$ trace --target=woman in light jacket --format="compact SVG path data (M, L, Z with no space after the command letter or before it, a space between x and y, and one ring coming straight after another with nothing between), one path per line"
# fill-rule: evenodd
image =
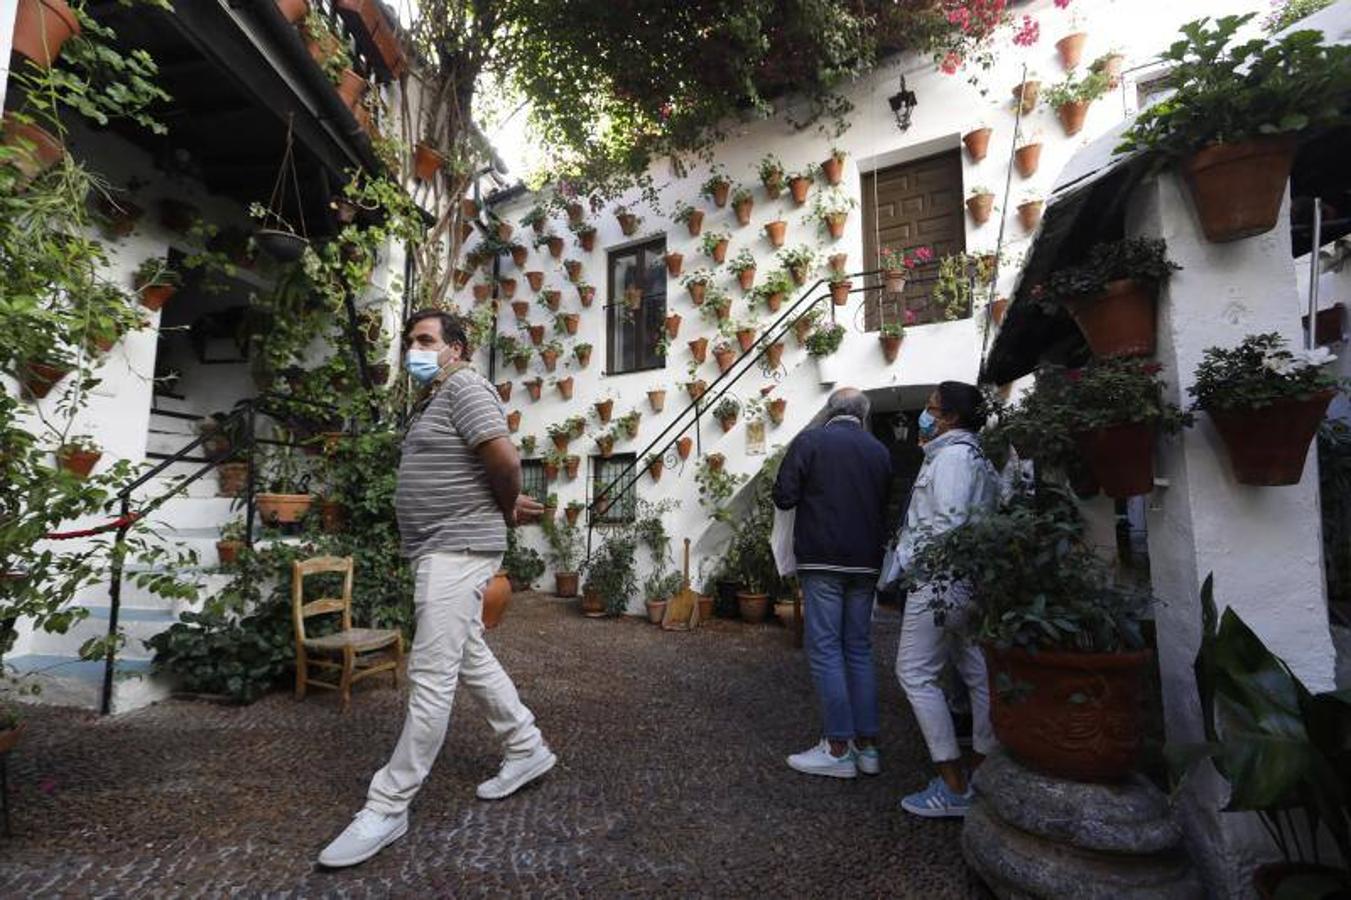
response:
M996 746L989 718L989 697L986 667L980 649L970 641L955 643L943 625L937 624L932 606L933 588L922 586L907 596L897 661L897 674L913 710L939 774L922 790L903 798L901 805L907 812L926 817L963 817L972 802L970 788L941 681L944 666L951 658L967 689L971 703L974 730L973 743L977 765ZM915 483L897 546L897 562L908 570L921 542L963 524L974 514L994 508L999 498L999 477L981 451L976 433L985 422L981 393L973 385L946 380L932 393L918 422L925 458ZM944 598L947 625L959 624L969 611L967 602L950 590Z

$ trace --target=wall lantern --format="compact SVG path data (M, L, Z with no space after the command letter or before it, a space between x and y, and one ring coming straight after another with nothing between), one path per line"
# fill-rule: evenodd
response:
M905 132L910 127L912 111L917 104L917 98L915 93L907 89L905 76L901 74L900 79L899 91L890 97L888 101L900 131Z

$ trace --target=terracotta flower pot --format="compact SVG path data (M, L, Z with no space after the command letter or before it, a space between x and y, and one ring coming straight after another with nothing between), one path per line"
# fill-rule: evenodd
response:
M481 616L485 629L492 629L500 625L512 597L512 588L509 576L505 570L498 570L483 590Z
M543 298L548 309L553 312L557 312L561 305L561 291L554 289L543 291Z
M514 231L514 226L509 223L503 222L499 222L496 226L496 234L499 240L505 243L510 240Z
M310 7L308 0L276 0L276 4L280 13L291 24L297 24L308 14Z
M729 181L720 181L714 185L712 200L717 208L722 208L726 206L731 186Z
M584 592L580 604L582 613L587 617L598 618L605 616L605 601L598 591L588 586Z
M683 267L683 254L676 252L670 252L665 255L664 259L669 277L679 277Z
M708 342L707 338L702 337L688 342L688 347L693 358L696 362L701 363L706 362Z
M1107 77L1109 88L1114 89L1119 87L1124 60L1124 56L1118 53L1113 53L1104 58L1101 65L1095 68Z
M739 329L736 333L736 337L739 345L743 353L749 351L755 340L755 333L754 329Z
M1301 399L1284 399L1257 409L1207 410L1209 415L1226 446L1235 478L1241 484L1259 486L1278 486L1298 484L1302 476L1310 445L1326 413L1327 406L1336 392L1326 391ZM1281 423L1273 428L1273 422Z
M737 203L734 207L734 212L739 225L744 226L749 225L751 219L753 208L753 200L748 199Z
M744 621L752 623L759 623L764 621L769 611L770 605L768 594L737 591L736 596L739 616Z
M582 265L580 261L570 260L564 263L568 277L571 282L576 283L580 277L582 269Z
M789 184L790 193L795 205L800 206L805 204L811 184L811 179L799 177L790 179Z
M693 305L697 306L701 306L704 301L706 289L706 283L702 282L691 282L687 287Z
M715 263L722 264L725 260L729 241L725 239L719 241L715 244L712 256Z
M578 590L579 574L575 572L555 572L555 596L571 598L577 596ZM600 608L603 609L603 603Z
M598 447L603 458L608 458L613 454L614 438L607 436L596 438Z
M528 371L529 357L527 356L518 356L513 358L513 364L518 374L524 374Z
M528 301L523 300L511 302L511 307L517 321L527 321L530 309L530 305Z
M537 293L542 289L544 273L540 271L529 271L525 273L527 281L532 291Z
M692 400L698 400L707 390L707 383L701 379L696 379L686 384L686 389Z
M895 294L899 294L904 292L907 279L907 272L903 269L898 270L885 270L883 274L884 278L884 288L887 293Z
M556 463L545 462L542 466L546 481L550 482L555 481L558 477L559 471L559 467ZM545 507L546 514L549 507Z
M1104 493L1116 500L1150 493L1153 487L1154 428L1150 425L1142 423L1125 423L1081 433L1076 436L1080 450Z
M582 508L569 506L563 511L568 524L575 525L580 517L581 509ZM573 475L569 477L576 477Z
M589 308L592 304L595 294L595 288L590 286L584 287L579 286L578 290L579 300L584 308Z
M522 414L520 410L513 410L507 414L506 418L508 427L510 433L515 433L519 430Z
M556 259L561 257L564 247L564 240L560 237L554 236L547 239L547 245L550 255Z
M718 472L722 471L725 464L725 457L720 453L711 453L706 456L709 471L714 472Z
M508 299L514 298L517 288L517 282L515 278L505 277L498 280L501 290L502 296Z
M580 465L580 456L576 455L570 455L565 457L564 468L566 475L569 479L574 479L578 476ZM569 511L577 512L577 508L573 508ZM575 514L573 518L575 521Z
M776 341L765 347L765 358L767 366L772 370L779 368L785 347L782 341Z
M576 313L567 313L562 316L565 332L571 336L575 336L578 332L580 324L580 315Z
M81 26L73 11L64 0L19 0L15 13L12 52L19 54L41 68L47 69L59 55L63 45L68 39L81 33Z
M697 600L698 618L700 623L708 621L712 619L714 614L714 598L710 595L698 595Z
M991 127L983 127L967 133L962 139L971 162L979 162L986 157L992 132Z
M647 467L648 474L654 482L659 482L665 465L660 458L651 461Z
M424 142L418 142L415 148L414 159L414 175L420 182L431 182L437 173L443 169L446 161L444 155L430 145Z
M340 75L336 89L339 97L349 109L354 109L360 102L369 87L368 83L355 71L351 69L344 69Z
M1044 201L1037 200L1023 203L1018 206L1018 214L1020 223L1024 230L1030 232L1035 230L1041 219Z
M969 213L975 225L983 225L988 221L993 211L994 199L994 194L981 194L967 198L966 203Z
M766 177L762 177L761 181L766 193L767 197L771 199L776 199L781 195L783 187L783 173L777 171Z
M646 608L650 623L656 625L660 625L663 620L668 603L666 599L648 599L646 602Z
M783 398L777 398L769 402L767 409L768 414L772 422L777 425L782 424L787 404L787 400Z
M1100 358L1113 357L1151 356L1155 348L1155 328L1156 286L1149 282L1124 279L1109 282L1106 292L1098 296L1068 300L1066 306L1088 343L1094 355Z
M1076 101L1064 103L1057 107L1057 116L1067 137L1074 136L1082 130L1091 103L1087 101Z
M617 214L617 219L620 225L622 234L626 236L631 236L636 230L638 222L638 218L634 213L627 213Z
M664 323L667 336L671 339L678 337L679 332L682 321L682 317L678 314L673 313L667 316Z
M902 336L885 336L879 336L880 344L883 352L885 361L889 364L896 361L903 338Z
M828 266L835 275L842 276L845 272L848 255L847 253L836 253L828 256Z
M460 267L456 267L453 277L455 288L458 290L463 288L469 281L473 274L470 270Z
M31 397L37 399L45 398L54 386L74 370L67 367L38 362L27 362L23 367L21 374L21 379L24 390Z
M736 355L735 351L729 348L723 348L714 351L714 357L721 373L724 373L730 369L735 361Z
M749 291L753 288L756 271L756 267L743 270L737 273L738 283L742 291Z
M574 389L574 378L570 376L557 382L557 388L563 400L572 400Z
M1207 240L1214 242L1226 242L1264 233L1276 226L1296 147L1295 138L1288 136L1259 138L1231 144L1216 144L1202 149L1182 161L1182 169Z
M1139 759L1144 732L1145 674L1151 655L1148 650L1114 653L1086 653L1043 649L1033 654L1021 649L1002 650L986 644L992 723L997 739L1017 761L1052 776L1077 781L1113 781L1130 775Z
M852 288L852 281L830 282L830 291L832 302L837 306L842 306L847 303L849 293Z
M833 185L837 185L841 183L843 172L843 159L832 155L822 163L821 168L823 174L828 184Z
M991 318L996 325L1001 325L1005 317L1009 302L1008 298L1000 297L991 304Z
M72 474L80 480L86 479L101 457L101 450L86 451L74 446L65 445L57 450L56 457L58 468Z
M542 345L544 336L545 326L541 324L537 324L528 326L528 331L533 345L538 346Z
M724 416L717 417L724 433L728 433L736 426L738 419L737 413Z
M226 497L236 497L245 492L249 475L249 466L247 462L234 462L219 464L216 469L218 480L218 495Z
M1042 143L1031 143L1018 148L1014 155L1015 166L1021 178L1028 178L1035 174L1038 169L1042 148Z
M771 244L775 247L782 247L785 240L787 222L783 220L777 220L765 224L764 229Z
M678 456L683 460L688 459L693 445L693 438L689 436L681 436L676 443Z
M288 524L300 521L308 511L313 502L313 496L309 494L258 493L255 497L257 510L261 519L269 525Z
M1012 88L1012 95L1015 101L1021 104L1023 115L1032 112L1035 108L1039 94L1040 80L1030 80Z
M542 388L542 381L539 379L534 379L523 382L532 401L539 401L541 396Z
M514 264L519 268L524 266L528 258L528 249L523 246L516 246L511 249L511 254Z
M599 421L603 424L608 424L611 420L614 402L611 398L603 401L597 401L594 405Z
M60 139L39 126L5 117L0 123L0 142L16 151L10 162L20 173L18 186L23 187L56 164L65 153Z
M236 563L239 554L245 546L244 542L237 540L221 540L216 542L216 546L218 554L218 564L222 566L228 566Z
M492 285L484 283L479 283L472 286L472 295L476 304L485 302L491 297Z
M1061 38L1055 45L1065 69L1069 70L1077 67L1081 59L1084 46L1088 36L1086 32L1077 32Z
M341 502L325 500L320 503L320 514L321 530L328 534L339 534L346 530L348 515L346 507Z
M807 338L811 331L813 322L804 316L795 320L792 327L799 345L805 345Z
M824 220L829 234L832 239L838 239L843 236L848 217L846 213L833 213L826 216Z
M138 287L139 303L152 311L160 310L177 292L177 286L169 284L148 284Z
M666 393L664 389L648 390L647 395L653 413L661 413L664 409Z
M578 349L574 351L580 367L584 368L588 367L591 357L592 351L589 349Z
M686 223L690 237L698 237L701 233L704 214L703 210L694 210L690 215Z

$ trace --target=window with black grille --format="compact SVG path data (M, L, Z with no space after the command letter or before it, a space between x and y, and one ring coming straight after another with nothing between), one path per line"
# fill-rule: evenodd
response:
M608 260L607 353L607 374L618 374L665 367L665 359L660 343L664 330L667 272L664 258L666 243L663 236L653 240L611 251Z
M522 477L522 486L521 493L543 502L549 493L549 485L545 475L543 461L539 459L522 459L521 463Z
M615 454L609 457L592 457L593 484L592 497L595 502L592 521L599 524L632 522L635 517L638 477L641 473L636 467L636 454Z

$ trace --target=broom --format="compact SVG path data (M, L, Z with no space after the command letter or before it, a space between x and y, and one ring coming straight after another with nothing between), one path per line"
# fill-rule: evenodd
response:
M698 595L690 588L689 570L690 541L687 537L684 541L684 558L683 587L668 602L661 626L664 630L687 630L698 625Z

